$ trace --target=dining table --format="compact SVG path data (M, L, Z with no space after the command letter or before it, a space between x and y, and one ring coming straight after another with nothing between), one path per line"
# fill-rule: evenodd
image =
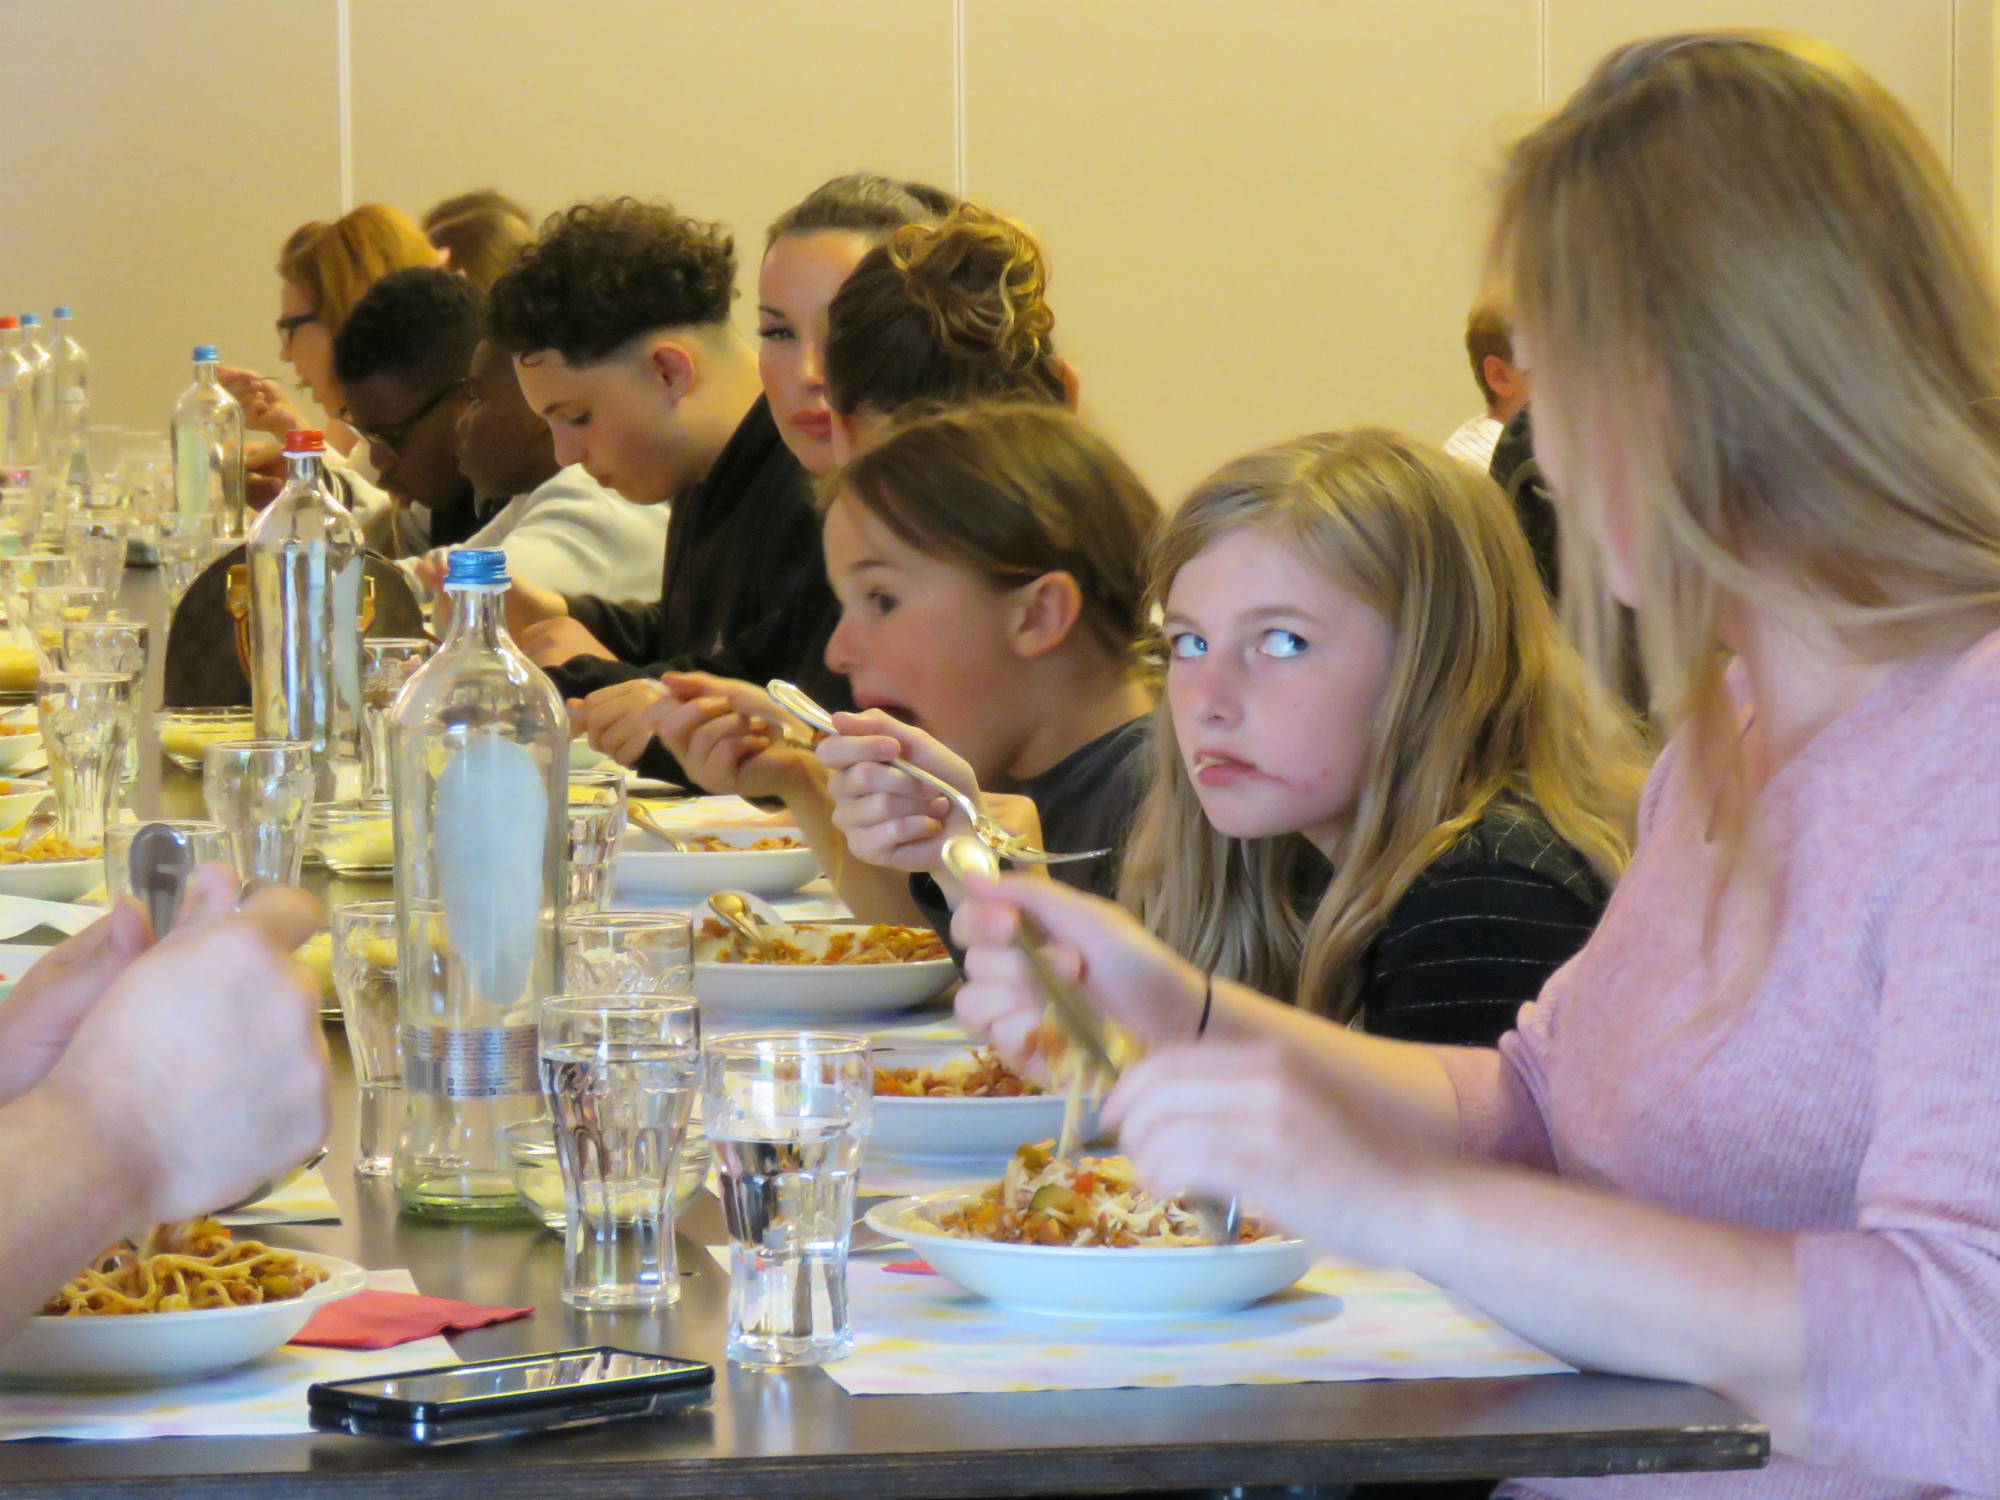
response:
M705 1360L718 1372L710 1401L669 1415L502 1442L433 1449L341 1434L0 1443L0 1496L300 1496L529 1497L982 1496L1167 1493L1240 1487L1717 1471L1758 1468L1769 1459L1768 1431L1726 1399L1695 1386L1593 1373L1496 1378L1350 1381L936 1395L850 1395L821 1369L749 1370L726 1361L727 1274L706 1247L727 1242L719 1203L705 1192L678 1224L681 1300L663 1314L580 1314L562 1303L563 1239L530 1219L514 1225L444 1223L400 1214L391 1184L352 1171L356 1090L340 1024L328 1021L334 1123L322 1174L340 1210L339 1223L290 1225L258 1231L270 1243L410 1272L420 1292L475 1303L534 1308L531 1316L452 1337L463 1360L603 1344ZM141 815L184 816L200 809L199 780L162 763L149 733L137 800ZM129 570L121 602L127 613L155 623L149 705L156 705L167 608L154 573ZM320 883L328 898L388 895L388 883Z

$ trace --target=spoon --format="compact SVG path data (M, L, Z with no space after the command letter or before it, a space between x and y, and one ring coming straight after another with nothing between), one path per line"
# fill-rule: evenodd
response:
M639 802L628 800L627 805L628 821L648 833L660 839L676 852L683 853L695 852L688 842L667 829L652 813Z
M756 912L742 893L725 890L712 893L708 898L708 906L715 915L749 941L760 955L769 957L772 952L772 945Z
M33 843L56 830L60 821L52 794L39 800L24 821L22 831L14 845L16 852L25 852Z
M164 824L148 824L135 834L129 850L128 865L131 888L148 910L155 942L166 937L177 917L183 895L195 862L192 845L183 833Z

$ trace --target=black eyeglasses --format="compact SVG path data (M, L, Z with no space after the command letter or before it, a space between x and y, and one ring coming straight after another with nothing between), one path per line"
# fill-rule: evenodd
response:
M280 317L275 324L282 347L288 343L297 329L307 324L318 320L319 314L315 311Z
M445 386L402 422L381 429L372 431L358 424L344 408L339 417L366 442L380 446L391 452L398 452L416 426L447 400L464 392L470 384L469 379L462 379Z

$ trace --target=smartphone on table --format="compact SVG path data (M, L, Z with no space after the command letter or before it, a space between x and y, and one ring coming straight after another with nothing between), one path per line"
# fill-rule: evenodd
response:
M713 1366L697 1361L601 1346L525 1355L312 1385L308 1391L309 1416L314 1428L435 1445L573 1428L659 1414L706 1400L714 1382Z

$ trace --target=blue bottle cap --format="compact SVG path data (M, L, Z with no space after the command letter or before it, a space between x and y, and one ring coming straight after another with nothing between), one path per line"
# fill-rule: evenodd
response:
M445 586L507 587L510 582L506 556L503 550L459 548L449 552Z
M60 318L67 318L73 316L73 310L71 306L66 304L61 304L54 307L53 316Z
M202 344L194 347L193 358L196 362L210 362L219 360L219 351L217 346L210 344Z
M40 319L38 314L31 312L27 312L20 315L21 327L28 328L40 326Z

